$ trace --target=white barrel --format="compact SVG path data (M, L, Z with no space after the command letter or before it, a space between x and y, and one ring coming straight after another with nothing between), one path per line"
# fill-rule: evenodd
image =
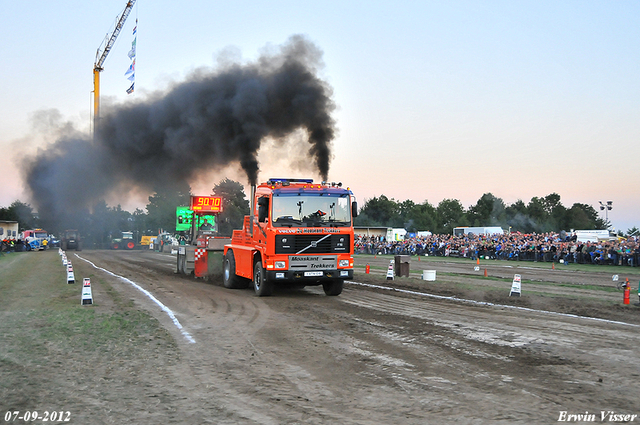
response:
M436 279L436 271L434 270L423 270L423 272L422 279L426 281L435 281Z

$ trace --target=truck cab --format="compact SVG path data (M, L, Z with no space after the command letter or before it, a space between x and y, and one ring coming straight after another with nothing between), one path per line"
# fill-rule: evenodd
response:
M224 246L223 279L227 288L243 288L252 283L257 296L271 295L274 285L291 284L299 286L322 285L326 295L336 296L342 292L344 280L353 278L353 218L357 213L357 206L352 192L338 183L313 183L313 179L271 179L252 189L251 215L245 217L242 230L234 230L230 244Z
M26 230L21 234L21 238L25 245L27 251L36 250L42 250L46 249L46 244L42 242L48 239L48 234L45 230L41 229L34 229L32 230Z

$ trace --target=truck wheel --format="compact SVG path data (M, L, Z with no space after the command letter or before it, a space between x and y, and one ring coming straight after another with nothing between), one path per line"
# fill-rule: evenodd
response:
M228 250L228 251L224 258L223 269L223 282L225 287L229 289L244 289L248 287L248 282L235 274L236 268L235 258L232 250Z
M266 278L262 264L259 260L254 266L253 280L253 284L256 295L261 297L264 296L270 296L272 292L272 284L266 280Z
M80 242L78 242L76 246L76 251L82 251L82 243Z
M126 249L131 250L135 248L135 243L132 241L130 241L126 243Z
M118 250L119 249L119 245L116 241L115 243L112 243L111 248L115 250Z
M323 289L326 295L329 296L335 296L340 295L343 289L344 281L343 279L336 279L331 281L323 283Z
M61 245L62 245L61 247L63 251L66 251L67 249L67 241L63 241Z

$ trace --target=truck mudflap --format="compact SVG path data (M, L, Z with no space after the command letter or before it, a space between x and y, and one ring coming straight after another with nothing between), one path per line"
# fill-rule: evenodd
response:
M340 269L336 270L314 270L310 271L294 270L270 270L266 272L267 278L270 282L307 282L310 284L315 281L331 280L336 279L353 279L353 269Z

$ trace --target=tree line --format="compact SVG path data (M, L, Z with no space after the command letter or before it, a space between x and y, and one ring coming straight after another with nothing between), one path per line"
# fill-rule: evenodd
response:
M145 210L137 208L132 212L124 210L121 205L110 206L103 200L99 201L87 208L77 211L70 211L63 217L52 218L46 211L35 211L30 204L17 200L7 207L0 207L0 220L18 221L20 231L37 228L41 228L54 235L61 235L64 230L75 229L79 231L84 240L85 247L108 247L112 238L120 237L123 231L132 231L138 238L143 235L157 235L159 231L175 232L176 224L176 207L181 206L188 206L192 194L189 185L181 186L158 188L148 199ZM224 179L213 187L211 194L223 197L223 211L218 217L219 230L222 235L230 236L233 229L242 228L243 217L249 213L249 202L240 183L229 179Z
M526 205L521 199L510 205L490 193L486 193L473 205L465 209L458 199L443 199L436 207L427 201L418 204L411 200L397 201L384 195L365 200L354 222L356 226L375 226L403 228L410 232L427 231L437 234L451 234L456 226L498 226L513 232L531 233L558 232L562 230L581 229L610 229L610 223L601 218L592 206L575 202L569 209L562 204L560 195L553 193L544 197L534 197ZM79 230L85 239L85 246L105 246L123 231L132 231L139 235L155 235L161 230L171 232L175 230L177 206L189 205L191 190L188 184L180 187L162 188L149 197L145 210L138 208L131 212L122 209L120 205L109 207L103 199L85 210L71 212L62 220L53 221L44 211L35 212L31 205L17 200L7 207L0 208L0 220L18 221L21 230L41 227L54 235L71 228ZM241 183L228 179L224 179L213 187L211 194L223 197L223 211L218 218L219 232L225 236L230 236L233 229L242 228L243 217L249 213L249 202ZM640 233L636 227L627 231L627 235L636 235Z
M475 227L498 226L513 232L532 233L556 232L574 229L589 230L610 228L610 223L601 218L592 206L581 203L574 203L569 209L562 204L560 195L553 193L543 197L533 197L526 205L521 199L509 205L499 198L490 193L484 193L475 204L465 209L458 199L444 199L436 207L427 201L417 204L410 200L400 202L383 195L366 200L355 221L355 226L375 226L403 228L410 232L427 231L437 234L452 234L454 227L469 226ZM633 234L638 230L634 228L628 231Z

